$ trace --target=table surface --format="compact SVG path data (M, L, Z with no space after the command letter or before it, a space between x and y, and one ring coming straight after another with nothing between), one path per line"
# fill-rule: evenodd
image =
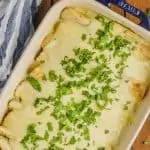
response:
M143 144L143 141L148 140L150 140L150 117L149 117L146 122L141 131L139 134L139 135L136 139L135 144L134 142L132 150L150 150L150 144ZM42 3L37 14L38 17L35 18L35 26L39 26L38 25L41 21L52 4L53 4L58 0L42 0ZM150 0L127 0L127 2L128 2L136 7L141 9L143 11L147 11L145 10L150 9ZM140 22L139 21L138 19L127 13L125 14L124 13L121 9L115 6L112 6L112 9L117 12L124 16L125 15L126 15L126 17L136 23Z

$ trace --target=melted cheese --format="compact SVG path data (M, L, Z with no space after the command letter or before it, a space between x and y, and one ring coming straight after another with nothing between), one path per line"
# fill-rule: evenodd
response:
M123 78L113 81L113 86L120 85L116 87L116 93L111 93L110 96L113 100L111 104L108 104L107 109L105 109L101 112L101 116L97 118L96 123L88 126L90 134L90 141L82 140L73 145L67 145L59 144L65 150L76 150L77 147L82 149L86 148L89 150L96 150L100 147L105 147L105 150L111 150L111 148L117 144L118 138L122 129L126 123L128 118L133 110L136 103L137 103L137 99L131 94L131 90L129 84L132 84L132 81L135 80L146 84L149 80L149 70L150 66L149 61L140 61L133 51L125 63L129 67L126 67L123 73ZM22 107L18 109L13 109L5 118L2 125L6 127L10 133L15 137L9 140L10 145L13 150L23 150L24 148L20 142L26 134L26 129L29 124L37 124L36 129L38 135L44 137L47 122L50 121L53 126L53 131L50 133L49 138L50 139L55 136L59 129L58 122L51 114L55 106L49 105L49 108L39 115L36 114L37 110L33 105L33 104L37 97L44 97L46 98L51 95L54 96L56 91L57 83L43 80L39 80L42 90L41 92L35 91L26 79L16 88L14 99L20 97L22 101L21 100ZM38 56L37 61L45 60L45 62L39 66L40 73L47 75L50 70L54 70L58 74L64 76L66 81L70 80L71 78L67 76L60 62L67 56L70 58L74 57L73 49L77 47L85 48L91 50L93 49L91 45L87 42L83 41L81 37L85 32L87 36L95 36L96 31L102 26L95 18L97 14L93 12L86 10L86 13L90 19L91 23L86 26L79 22L74 19L66 18L61 20L52 41L47 44L41 54ZM62 99L63 104L66 105L69 103L71 98L74 97L75 101L82 101L84 98L80 89L74 89L73 94L65 95ZM127 29L116 23L114 23L113 36L120 35L126 38L126 33ZM110 74L112 79L115 78L115 74L117 71L115 65L119 58L111 59L108 65L114 73ZM37 150L43 150L48 148L48 141L39 141ZM85 65L86 69L89 70L97 65L93 61ZM75 133L73 132L64 132L64 139L66 138L70 139ZM128 105L128 109L124 111L124 106L129 100L131 105ZM101 52L107 57L109 57L110 53L109 51L104 51L106 52ZM30 72L31 75L38 79L37 73ZM95 86L102 87L102 84L98 82L95 82ZM97 110L97 106L93 105L91 107L95 110ZM142 38L135 36L139 41L142 42ZM98 51L95 55L97 56L102 53ZM124 47L124 51L128 51L128 47ZM105 130L109 130L108 134L105 133ZM119 99L119 101L115 101L115 97ZM86 86L82 90L84 89L87 90ZM87 146L88 142L91 145ZM78 78L75 80L79 80Z

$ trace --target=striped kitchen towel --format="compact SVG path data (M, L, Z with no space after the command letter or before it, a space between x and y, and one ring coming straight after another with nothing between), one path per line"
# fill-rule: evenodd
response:
M32 36L34 32L33 23L33 17L35 13L37 10L37 8L41 2L41 0L0 0L0 90L1 90L7 80L9 76L19 57L23 51L24 48Z

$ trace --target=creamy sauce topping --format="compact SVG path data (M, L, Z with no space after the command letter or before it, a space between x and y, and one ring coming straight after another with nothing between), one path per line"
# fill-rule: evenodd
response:
M147 64L140 62L134 58L134 52L136 45L136 41L130 41L124 36L127 29L104 17L91 11L87 11L87 14L91 20L90 25L84 26L73 20L61 20L53 39L44 49L43 51L37 59L41 64L30 73L25 80L16 88L15 97L20 99L22 106L20 109L15 109L7 115L3 123L14 136L15 138L9 141L13 150L19 150L23 149L28 150L110 150L117 142L121 131L133 109L136 102L135 98L131 94L129 88L129 82L130 78L134 78L143 81L147 80ZM142 69L143 76L141 77L138 70Z

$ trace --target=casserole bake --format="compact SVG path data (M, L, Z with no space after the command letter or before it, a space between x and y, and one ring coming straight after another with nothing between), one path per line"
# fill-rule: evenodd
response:
M47 35L41 45L42 49L29 69L27 74L23 81L13 90L14 96L10 96L11 100L8 105L9 111L2 120L1 135L1 147L18 150L23 149L85 149L104 149L108 150L113 148L117 144L120 133L122 129L129 119L136 104L140 101L144 99L149 86L149 59L150 55L149 50L149 43L128 29L100 14L84 8L74 7L64 8L61 14L51 33Z

